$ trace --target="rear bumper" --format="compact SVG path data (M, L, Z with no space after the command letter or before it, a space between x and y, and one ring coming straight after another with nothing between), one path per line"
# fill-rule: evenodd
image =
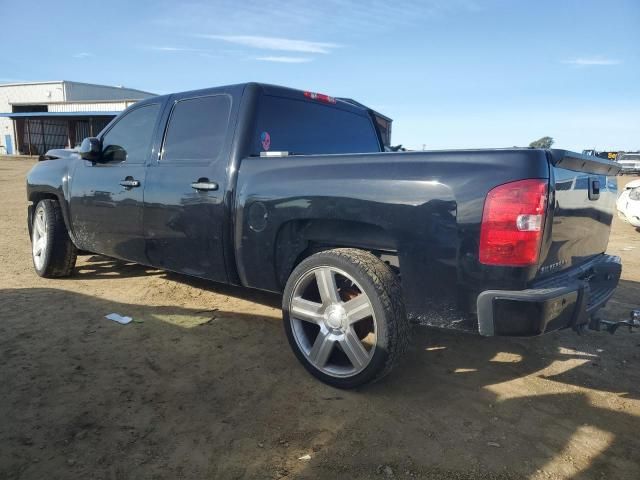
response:
M519 291L490 290L482 292L477 299L478 322L480 334L487 336L533 336L564 328L587 325L592 314L606 303L613 294L619 281L621 270L621 262L619 256L601 255L579 267L536 283L530 289Z

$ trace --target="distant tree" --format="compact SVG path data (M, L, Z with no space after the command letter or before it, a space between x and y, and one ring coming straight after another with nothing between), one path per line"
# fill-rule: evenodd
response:
M544 137L530 143L528 147L533 148L547 149L551 147L554 143L554 139L553 138L548 136L544 136Z
M401 144L400 144L396 146L389 146L389 150L393 152L403 151L402 152L407 151L407 149Z

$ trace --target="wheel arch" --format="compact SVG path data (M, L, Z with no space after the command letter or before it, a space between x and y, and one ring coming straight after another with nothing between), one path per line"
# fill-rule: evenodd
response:
M274 245L275 255L275 273L279 288L283 289L291 273L299 263L308 257L316 253L337 248L353 248L372 253L378 257L385 256L387 260L395 269L400 268L397 259L398 244L392 233L380 226L370 223L351 220L311 219L298 219L286 222L281 225L276 236Z
M28 199L31 203L28 207L28 213L27 211L28 219L27 218L29 238L32 238L33 228L33 217L35 212L35 208L41 200L49 199L59 201L56 195L52 193L48 192L33 192L29 195Z
M59 192L47 191L30 191L28 197L28 201L32 203L28 206L28 225L29 235L31 239L33 226L33 216L36 207L40 201L48 199L56 201L60 206L65 226L72 242L77 246L77 244L71 228L70 220L68 216L68 211L65 200L60 198Z

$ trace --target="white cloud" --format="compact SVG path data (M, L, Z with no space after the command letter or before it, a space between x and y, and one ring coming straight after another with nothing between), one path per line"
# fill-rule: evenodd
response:
M216 35L202 34L197 37L215 40L219 40L248 47L260 49L282 51L329 54L332 50L341 47L338 44L326 42L318 42L303 40L274 37L242 35Z
M563 63L579 66L604 66L617 65L623 62L619 60L615 59L611 59L604 57L581 57L577 58L564 61Z
M214 54L205 52L200 52L202 53L198 53L199 56L205 58L213 59L217 59L222 58L221 55Z
M91 53L85 52L80 52L73 55L74 58L87 58L95 56Z
M267 56L265 57L257 57L254 59L261 61L287 63L295 64L296 63L307 63L312 61L312 59L307 57L300 57L278 56Z
M216 34L234 36L252 32L238 31L238 25L260 25L260 35L283 35L284 27L291 38L326 38L327 32L348 32L350 38L365 37L370 40L373 30L380 39L382 32L389 34L398 28L419 25L426 21L443 21L448 18L457 22L461 15L473 15L487 7L479 0L410 0L403 2L348 0L292 0L285 2L281 0L245 0L241 2L229 0L219 0L215 2L171 2L168 7L156 9L160 15L149 20L157 25L188 32L211 32L212 19L215 19Z
M148 49L156 51L167 52L201 52L204 51L200 49L188 48L168 46L149 46Z

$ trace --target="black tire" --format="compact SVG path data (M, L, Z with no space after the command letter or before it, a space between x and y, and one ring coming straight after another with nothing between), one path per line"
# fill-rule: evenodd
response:
M345 389L354 388L380 379L386 375L398 364L408 345L410 329L402 299L400 281L389 266L370 253L362 250L347 248L341 248L321 252L308 257L297 266L289 277L283 296L283 314L284 326L288 341L297 358L310 373L323 382L332 386ZM342 270L351 276L359 285L363 293L367 295L374 312L377 331L375 346L368 365L360 372L348 377L338 377L330 375L317 368L309 361L296 340L290 314L290 308L296 286L301 279L311 271L323 267L332 267Z
M47 199L39 201L34 210L32 222L32 245L36 236L36 220L42 211L46 226L46 230L44 234L46 241L41 253L42 259L36 263L35 253L32 248L32 258L34 267L38 275L46 278L65 277L71 275L75 266L78 251L69 236L62 214L60 206L56 200Z

